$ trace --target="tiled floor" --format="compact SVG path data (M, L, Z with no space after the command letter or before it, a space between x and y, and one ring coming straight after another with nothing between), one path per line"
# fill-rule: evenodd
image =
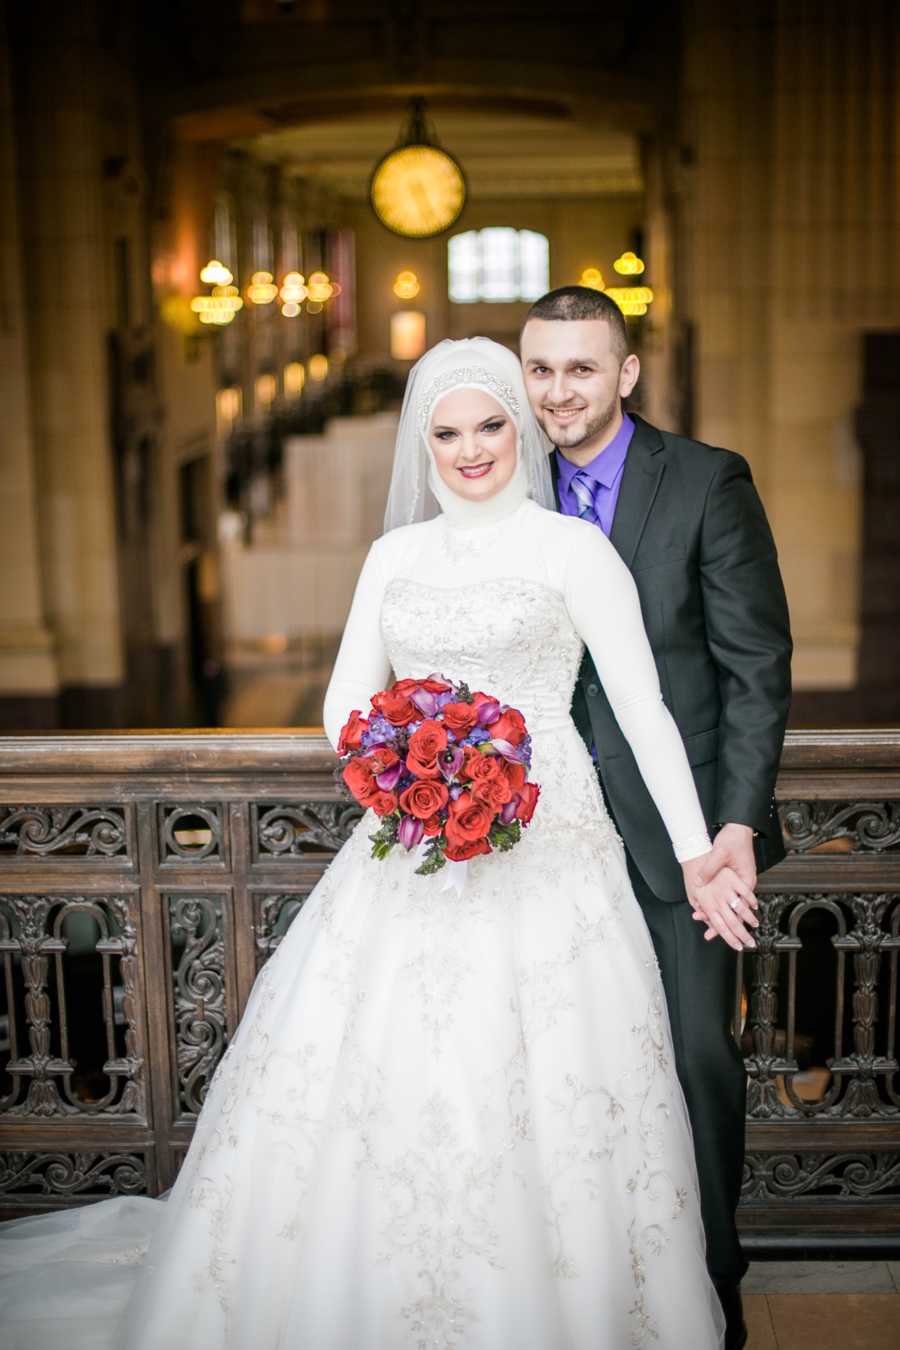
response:
M855 1261L841 1262L761 1262L753 1262L743 1285L745 1313L749 1332L748 1350L900 1350L900 1262Z

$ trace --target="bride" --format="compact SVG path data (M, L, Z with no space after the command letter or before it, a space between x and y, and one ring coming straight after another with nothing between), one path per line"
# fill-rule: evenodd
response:
M533 742L532 776L543 788L533 820L516 849L453 865L454 877L415 875L419 858L396 848L384 862L370 858L371 812L342 848L256 981L243 1020L212 1081L185 1163L168 1200L120 1199L0 1226L0 1338L7 1350L37 1350L64 1341L75 1350L616 1350L714 1350L725 1324L706 1267L692 1144L654 952L587 752L569 716L570 699L585 642L682 863L706 853L710 843L681 741L663 702L632 578L600 530L554 511L546 453L514 355L491 341L439 343L413 370L403 407L383 538L374 543L362 570L325 703L325 731L334 746L343 722L391 679L437 672L491 693L523 711Z

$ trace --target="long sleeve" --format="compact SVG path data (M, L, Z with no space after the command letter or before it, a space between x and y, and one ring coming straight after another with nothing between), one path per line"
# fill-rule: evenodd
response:
M324 701L323 718L325 733L332 746L336 749L341 729L352 709L359 709L365 716L372 694L385 687L389 679L391 667L383 642L380 625L381 606L386 582L383 540L376 540L370 548L357 582L350 610Z
M564 576L564 596L571 618L588 649L612 709L665 826L679 863L704 854L711 845L682 739L675 722L662 700L657 670L643 621L637 590L631 574L613 546L596 527L579 522Z
M790 703L792 647L787 604L772 536L748 467L742 457L728 453L710 487L702 523L700 571L708 643L718 670L722 704L719 738L718 822L744 823L764 833L769 829L770 808Z

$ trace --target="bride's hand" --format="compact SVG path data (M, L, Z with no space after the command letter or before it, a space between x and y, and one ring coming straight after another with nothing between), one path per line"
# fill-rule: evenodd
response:
M704 858L697 858L682 864L686 890L693 910L694 919L707 925L704 937L709 941L720 935L733 949L755 948L756 944L747 926L758 927L759 922L754 912L755 897L753 892L731 867L724 867L708 882L702 881Z

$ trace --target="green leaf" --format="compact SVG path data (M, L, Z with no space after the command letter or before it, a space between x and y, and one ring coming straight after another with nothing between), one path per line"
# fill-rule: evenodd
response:
M426 849L423 861L415 870L417 875L431 875L446 865L446 859L440 848L444 841L442 835L435 837Z
M495 821L490 830L488 838L492 846L500 851L507 851L517 844L521 837L521 823L517 820L504 824L499 821Z

